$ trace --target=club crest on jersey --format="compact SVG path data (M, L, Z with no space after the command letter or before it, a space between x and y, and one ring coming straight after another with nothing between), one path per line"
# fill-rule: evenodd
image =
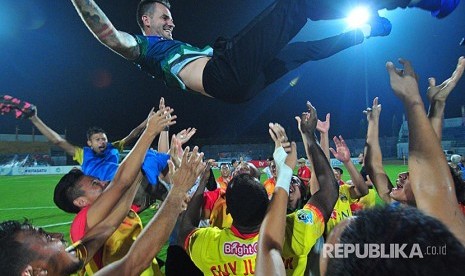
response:
M296 213L298 220L304 223L309 224L313 224L313 217L312 213L307 211L303 209L299 210Z
M340 196L340 200L343 202L347 202L348 200L347 196L345 194L341 194Z

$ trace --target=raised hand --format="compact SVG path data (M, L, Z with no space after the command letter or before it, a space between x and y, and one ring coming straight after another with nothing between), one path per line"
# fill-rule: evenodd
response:
M283 177L282 173L288 173L289 179L285 181L287 185L288 184L290 183L290 178L292 175L292 171L297 163L297 153L296 146L295 142L290 143L287 139L286 132L283 127L279 124L275 123L269 123L268 126L269 127L268 131L271 137L275 143L275 150L273 156L278 172L278 183L279 181L279 177ZM285 190L289 192L289 185L286 186ZM288 168L285 167L286 164Z
M415 103L422 102L418 90L417 76L411 64L408 60L399 59L399 63L403 65L404 69L400 69L396 68L392 62L387 62L386 67L390 77L390 83L395 95L400 98L404 102L408 102Z
M350 151L342 136L340 134L339 138L335 136L333 140L336 146L336 151L332 148L330 148L330 150L334 157L338 160L344 163L349 162L350 160Z
M318 119L316 129L321 133L328 133L330 128L330 113L328 113L327 115L326 113L326 117L325 121L322 121Z
M363 112L367 117L367 121L370 121L379 120L379 118L381 111L381 104L378 103L379 99L376 96L373 100L373 104L371 108L369 107L365 110Z
M169 162L169 174L170 182L173 186L173 189L176 189L181 192L187 193L188 190L194 185L196 180L205 169L207 165L202 161L204 154L198 152L198 148L197 146L190 152L190 147L186 147L183 154L181 163L180 167L176 170L175 166L171 160Z
M161 110L165 108L165 101L163 97L160 98L159 106L159 110Z
M184 129L178 133L176 134L176 138L180 141L181 145L182 145L188 142L192 136L196 133L196 128L187 128L189 129Z
M275 143L275 149L281 147L281 145L288 154L291 150L290 143L284 129L280 124L276 123L269 123L269 133L271 137Z
M157 135L166 127L168 127L175 124L176 123L175 119L178 117L175 115L171 116L171 115L174 111L173 109L169 107L165 107L164 109L159 110L155 113L151 113L148 118L147 123L146 131L150 131L152 134Z
M465 64L465 59L462 55L458 61L457 66L455 70L449 78L439 85L436 85L436 81L434 77L429 78L429 86L427 92L427 96L430 103L437 101L441 102L445 102L447 98L450 93L455 87L457 83L463 75Z
M172 135L170 151L170 158L176 168L180 167L182 161L182 157L183 153L180 141L176 138L176 135Z
M300 123L301 130L303 133L313 135L315 131L317 123L317 114L316 110L311 104L308 100L307 103L308 112L306 112L302 113Z

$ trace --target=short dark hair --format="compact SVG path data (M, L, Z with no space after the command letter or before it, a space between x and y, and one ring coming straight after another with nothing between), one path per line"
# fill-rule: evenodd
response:
M233 219L234 224L247 227L251 227L260 225L265 215L269 203L267 192L261 183L254 177L248 174L239 174L233 178L227 187L226 192L226 201L227 207Z
M35 252L31 250L27 250L28 245L17 241L16 238L20 231L34 229L34 227L26 220L22 222L10 220L11 221L5 221L0 223L0 271L5 275L20 275L22 270L33 260L37 257Z
M464 204L465 204L465 182L462 177L462 172L459 170L455 169L449 165L449 168L454 182L454 186L457 199L459 203Z
M423 253L423 258L410 259L406 258L358 258L353 254L349 254L347 258L329 258L327 265L327 275L384 275L388 276L395 275L406 275L412 272L416 275L431 275L433 271L441 272L445 275L462 275L465 258L465 249L460 242L449 230L445 225L435 218L426 215L414 207L397 207L387 206L382 208L378 207L358 212L357 215L343 231L338 242L344 244L386 244L387 248L391 244L407 245L403 250L408 256L414 244L418 244ZM427 248L433 246L445 246L447 255L431 255L425 254Z
M74 168L68 173L63 176L58 183L55 188L54 193L54 201L57 206L62 210L69 213L78 213L80 210L80 208L74 205L73 201L80 196L84 195L84 192L76 185L79 180L84 174L80 169Z
M92 126L94 127L90 127L87 131L86 133L87 139L88 140L90 140L92 135L96 134L97 133L105 133L103 134L107 133L101 128L96 126Z
M341 176L343 173L343 172L342 168L338 167L333 167L333 169L338 171Z
M171 6L168 0L141 0L138 5L137 8L136 16L137 22L141 30L143 30L144 25L142 20L142 16L145 14L152 14L154 11L155 3L158 3L163 5L169 9L170 9Z

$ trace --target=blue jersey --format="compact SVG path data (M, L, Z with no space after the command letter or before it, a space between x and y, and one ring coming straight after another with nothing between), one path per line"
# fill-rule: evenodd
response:
M104 181L109 181L113 179L118 167L119 161L119 151L112 143L108 143L106 148L102 154L97 154L89 147L83 147L83 161L81 166L84 173L91 176L96 177Z
M84 147L81 151L77 149L74 159L80 163L84 174L95 177L104 181L111 181L115 175L119 165L119 155L120 149L115 146L114 143L108 143L106 148L102 154L97 154L89 147ZM157 184L158 180L158 175L167 167L167 162L170 157L167 153L160 153L154 150L149 149L146 154L144 161L141 168L149 183L153 185Z

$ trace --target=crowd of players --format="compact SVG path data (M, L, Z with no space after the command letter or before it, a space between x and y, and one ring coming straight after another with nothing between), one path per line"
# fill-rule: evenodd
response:
M61 178L54 191L54 203L63 211L77 214L70 227L72 244L66 248L62 234L46 232L26 221L5 221L0 224L0 269L4 275L68 275L73 273L95 275L401 275L409 273L428 276L433 272L462 275L465 261L465 217L464 212L465 186L458 162L448 164L441 149L442 127L446 99L464 73L465 59L461 56L451 77L437 86L435 78L430 78L427 96L430 105L427 112L418 87L418 77L409 61L400 59L401 69L390 62L386 64L392 90L403 106L409 122L409 141L408 172L400 173L394 186L383 168L379 137L381 105L376 97L371 108L364 109L368 122L366 146L361 158L362 171L358 171L350 159L351 153L342 136L334 136L335 149L329 146L330 115L323 121L318 120L316 108L308 101L302 113L282 116L294 116L304 145L306 158L297 160L296 142L289 140L284 127L277 123L269 123L269 134L275 145L273 158L269 158L270 178L262 184L260 180L261 172L249 162L240 161L233 170L228 164L220 164L221 177L215 180L211 168L214 161L206 159L198 147L184 146L196 132L195 128L186 129L170 137L170 126L176 125L177 115L161 99L157 110L152 109L144 121L120 141L109 143L103 129L90 128L86 147L71 145L42 121L35 106L11 96L1 96L1 113L14 113L17 118L27 118L52 142L62 148L81 165L81 169L73 169ZM262 23L278 24L286 15L292 19L283 26L291 34L275 38L278 47L286 44L301 27L302 18L325 19L324 10L334 8L334 4L300 1L279 1L264 12L241 36L230 41L217 41L213 50L193 48L183 43L177 60L156 59L158 41L171 40L174 24L166 1L150 1L142 8L139 23L145 35L161 33L155 40L152 36L133 36L116 30L94 2L73 0L74 5L87 26L101 42L124 57L133 60L145 70L159 75L170 84L224 100L241 101L254 96L254 82L246 77L251 72L241 70L251 62L234 54L246 54L244 43L251 35L263 32ZM409 1L377 1L377 8L416 7L432 11L434 16L444 17L454 9L459 1L442 1ZM143 227L139 215L157 199L164 201L153 218ZM342 163L350 176L350 184L341 180L343 169L329 166L330 153ZM163 273L156 256L168 240L169 245ZM133 148L123 161L119 163L119 154L123 147L134 141ZM232 72L241 71L235 84L224 69L229 66ZM305 4L314 13L304 14L296 6ZM374 206L376 192L385 204L381 207ZM267 72L259 57L255 70ZM234 95L226 93L242 89L245 95ZM157 151L150 148L156 137L158 141ZM280 60L279 54L274 50L263 55L274 55ZM432 247L442 254L427 254ZM174 53L164 48L164 54ZM161 11L161 17L153 17Z
M88 134L88 146L81 148L70 144L39 120L35 105L23 110L31 122L55 144L63 148L81 164L82 170L74 169L61 178L55 189L54 200L57 206L64 211L77 214L70 228L72 246L65 248L62 234L48 233L26 222L7 221L0 223L0 266L9 275L64 275L73 273L107 275L163 275L155 257L168 239L170 244L164 270L165 275L246 275L250 274L271 275L341 275L346 273L393 274L409 272L447 271L453 275L461 274L465 253L464 218L465 186L461 171L463 166L456 155L448 165L440 145L443 113L447 97L463 74L465 59L461 57L451 77L438 86L432 78L427 92L430 106L427 114L419 93L416 75L409 61L401 60L404 69L395 68L392 63L387 63L392 89L404 105L409 119L409 171L399 174L394 187L384 170L378 136L381 105L375 97L372 107L365 110L368 126L365 153L360 155L361 171L357 170L350 158L351 154L342 136L332 138L336 148L329 148L329 116L323 121L318 120L315 108L307 101L307 111L296 117L310 167L304 157L298 160L295 143L288 140L284 127L276 123L269 123L269 133L275 144L273 158L268 158L269 178L262 184L260 180L262 172L246 161L219 164L221 176L215 179L211 169L213 160L206 160L196 146L192 149L183 146L195 134L196 129L183 130L169 139L169 127L177 122L175 112L161 100L157 111L151 110L147 118L125 138L117 142L109 143L103 130L91 128ZM422 250L430 246L444 246L448 254L412 256L408 258L379 259L361 258L350 251L343 259L326 252L330 244L405 244L407 253L418 245ZM154 199L163 200L163 204L149 223L143 228L138 214L150 205ZM347 184L340 179L344 169L329 166L330 153L342 163L351 177ZM119 149L133 138L138 140L123 162L118 164ZM383 207L374 207L375 192L387 204ZM157 136L159 152L149 147Z

